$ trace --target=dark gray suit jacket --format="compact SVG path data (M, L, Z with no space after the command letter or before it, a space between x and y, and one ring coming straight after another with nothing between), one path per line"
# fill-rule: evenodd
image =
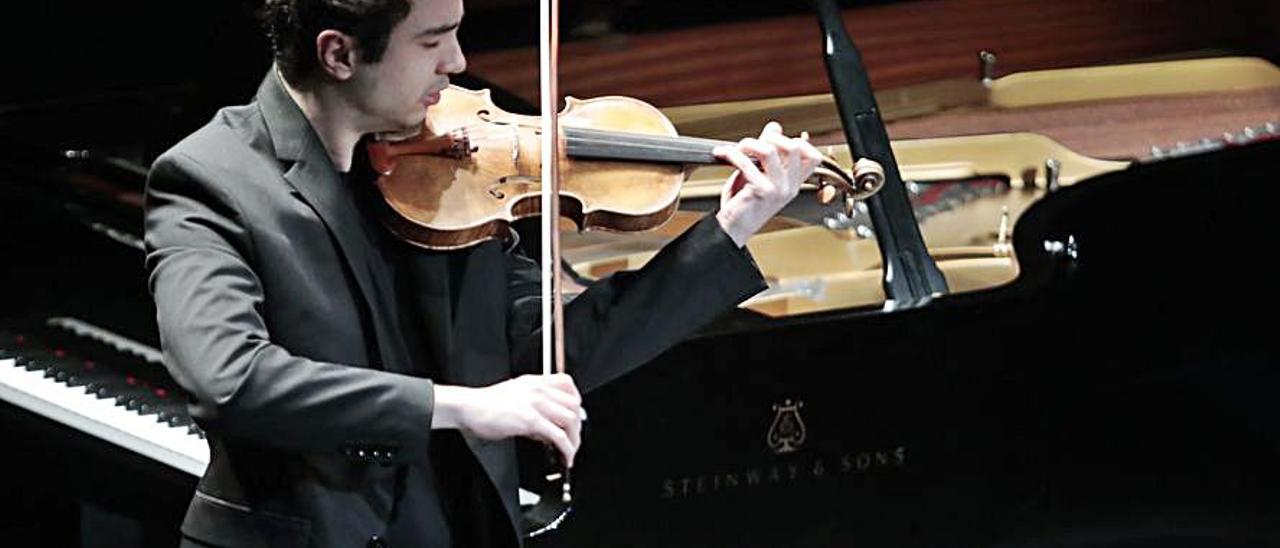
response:
M192 395L191 414L208 430L212 461L191 503L182 530L187 538L224 546L362 546L375 535L394 546L517 545L520 533L514 443L467 440L456 431L430 431L434 382L476 386L492 384L522 372L523 355L536 359L538 270L534 261L496 241L449 253L425 252L394 240L370 215L369 185L344 178L334 168L316 134L272 71L250 105L224 109L209 123L156 160L147 189L146 238L149 282L156 301L167 368ZM709 216L660 252L645 268L596 283L569 304L565 312L568 364L581 390L587 391L649 360L720 313L765 287L752 261Z

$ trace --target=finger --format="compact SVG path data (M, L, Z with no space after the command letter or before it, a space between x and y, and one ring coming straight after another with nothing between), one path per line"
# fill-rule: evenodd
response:
M536 424L536 433L534 437L545 443L554 446L563 458L566 468L572 468L573 457L576 452L576 447L566 432L547 419L541 418Z
M580 397L577 387L572 378L566 374L552 374L548 375L538 375L537 386L540 390L555 391L575 396Z
M563 407L551 402L544 402L535 406L544 416L566 434L575 448L581 445L581 424L584 419L585 411L579 407Z
M754 157L760 161L763 167L763 172L767 177L767 181L761 184L763 190L771 192L777 189L776 179L785 177L786 173L782 165L777 147L760 140L747 138L742 141L741 146L748 155Z
M762 134L760 141L776 146L787 158L791 158L805 143L796 139L789 138L779 133L774 133L769 132Z
M576 407L572 406L565 406L550 400L540 400L534 402L533 406L538 413L552 422L562 429L566 429L570 428L572 424L579 421L579 414Z
M556 391L550 391L544 395L547 399L560 407L567 410L579 420L586 420L586 412L582 405L581 398L574 395Z
M580 401L581 397L580 393L573 378L569 374L559 373L550 376L551 380L556 388L565 393L570 394L575 398Z
M578 409L582 414L579 419L572 422L566 430L568 436L575 449L580 448L582 443L582 421L585 420L585 411Z
M766 188L770 186L766 176L760 170L756 165L753 160L737 147L732 147L727 150L725 159L740 172L747 182L762 185Z
M781 166L783 165L792 170L798 169L804 169L807 161L801 150L804 143L795 139L789 138L781 134L773 133L768 133L761 136L761 141L777 149Z
M540 391L539 394L558 405L567 409L577 408L581 406L581 398L575 393L565 391L556 387L550 387Z
M776 121L771 121L766 124L762 130L761 134L761 138L768 134L776 134L780 135L783 134L783 130L781 124Z
M824 155L814 146L806 141L800 148L806 158L815 166L821 163L824 159Z

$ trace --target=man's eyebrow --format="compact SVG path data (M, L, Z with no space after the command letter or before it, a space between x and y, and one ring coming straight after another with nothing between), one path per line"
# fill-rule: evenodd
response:
M418 38L426 38L424 37L443 35L460 27L461 20L451 23L427 29L420 32L415 36Z

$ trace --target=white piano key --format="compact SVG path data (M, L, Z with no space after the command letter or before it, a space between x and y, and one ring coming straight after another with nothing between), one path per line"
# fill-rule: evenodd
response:
M206 441L189 433L186 426L174 427L158 421L155 415L141 415L116 405L114 398L100 399L84 392L82 387L71 387L44 376L41 370L29 371L15 365L15 360L0 360L0 399L148 457L185 472L198 476L203 475L209 460L209 449Z

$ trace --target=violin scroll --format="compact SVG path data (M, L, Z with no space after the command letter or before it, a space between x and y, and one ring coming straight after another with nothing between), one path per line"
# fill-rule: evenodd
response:
M811 176L811 181L819 187L818 198L821 203L828 204L839 195L843 195L847 214L852 214L853 204L857 201L867 199L874 195L885 185L885 169L877 162L868 158L861 158L855 163L851 172L843 169L832 160L826 158Z

